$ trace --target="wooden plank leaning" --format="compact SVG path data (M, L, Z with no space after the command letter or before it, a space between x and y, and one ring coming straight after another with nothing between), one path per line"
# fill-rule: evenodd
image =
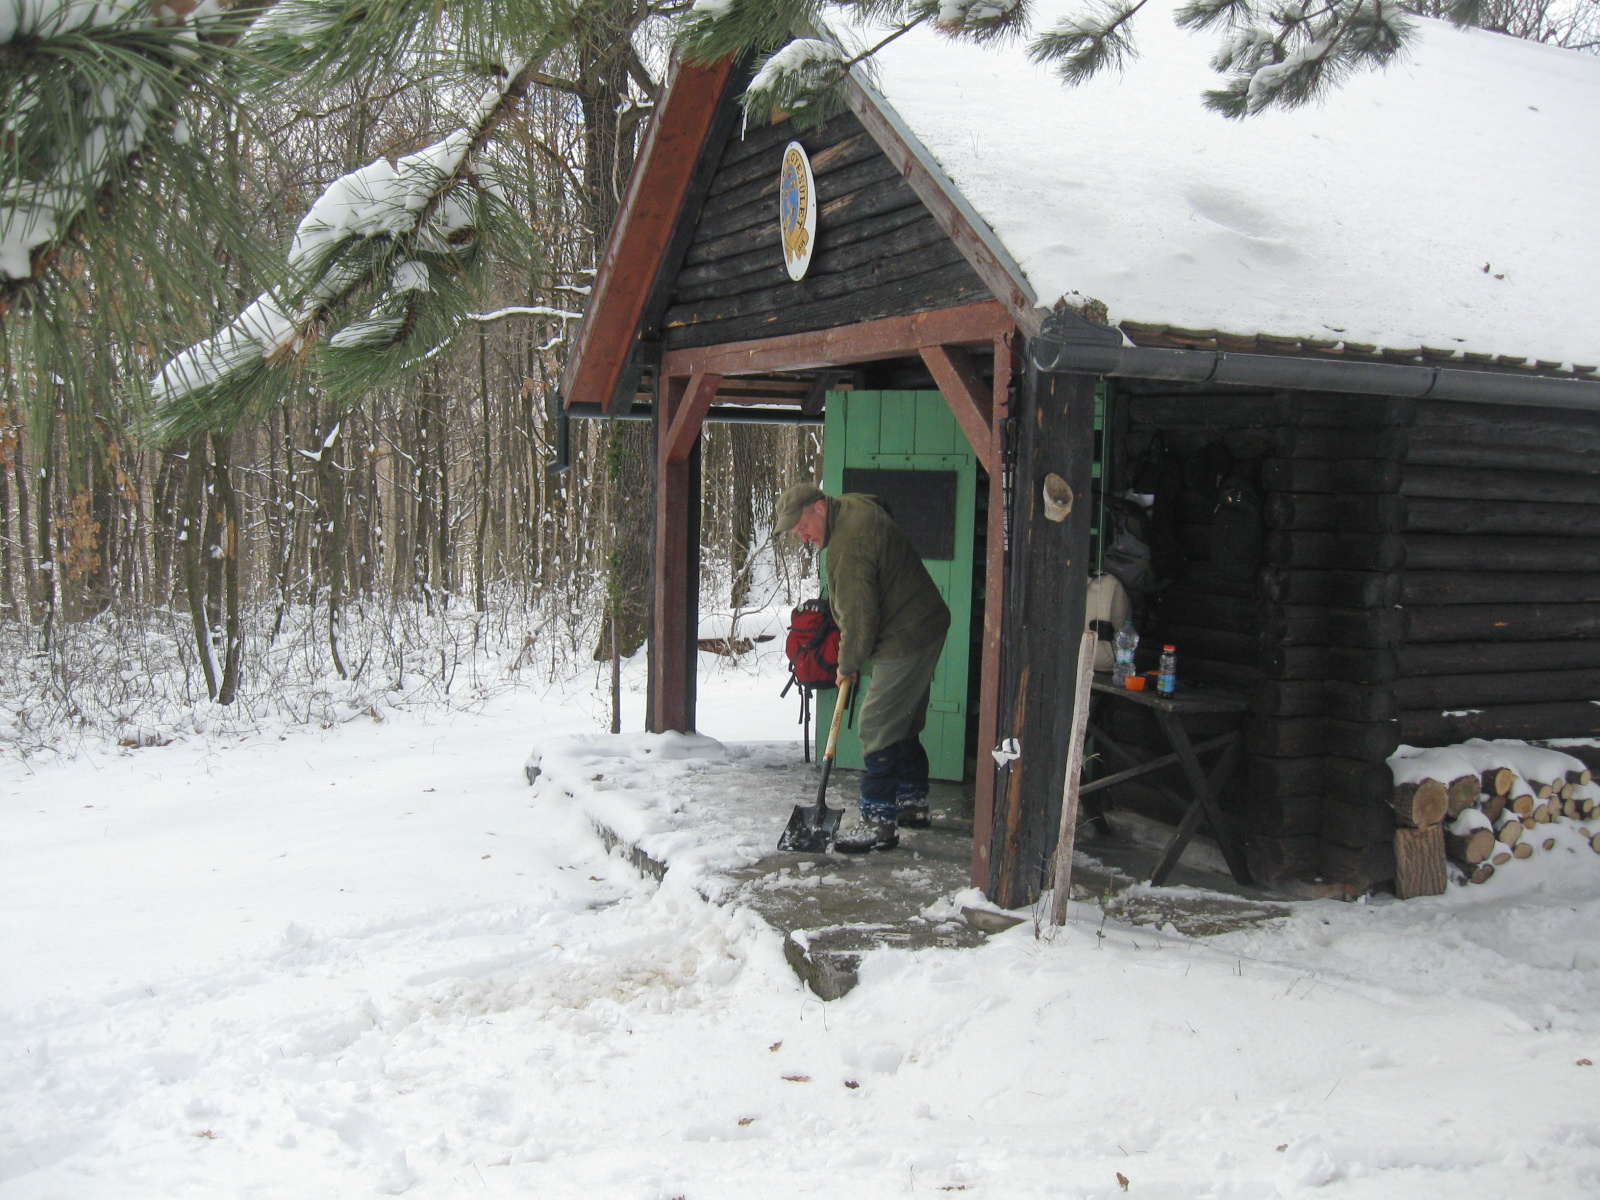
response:
M1078 670L1073 705L1073 717L1067 762L1064 776L1061 815L1053 866L1053 894L1050 916L1051 924L1061 926L1065 923L1073 860L1093 666L1098 639L1094 632L1086 631L1081 639L1078 657Z

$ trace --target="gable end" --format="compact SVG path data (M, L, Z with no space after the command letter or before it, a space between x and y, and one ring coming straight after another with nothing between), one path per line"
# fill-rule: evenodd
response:
M990 292L860 121L848 111L812 130L799 133L788 120L730 137L725 147L659 324L644 334L670 350L808 332L990 299ZM780 248L777 195L780 160L789 141L799 141L811 158L819 202L816 249L807 278L795 283L788 278Z

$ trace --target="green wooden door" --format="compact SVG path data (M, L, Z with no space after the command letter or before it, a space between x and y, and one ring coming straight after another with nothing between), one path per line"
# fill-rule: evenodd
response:
M832 496L855 491L877 494L889 501L896 519L924 553L924 563L952 613L951 627L933 683L927 726L922 736L934 778L962 780L965 770L977 459L940 392L831 392L827 398L824 452L824 490ZM836 761L842 767L862 767L859 741L853 728L842 730ZM820 756L837 692L819 693L818 742Z

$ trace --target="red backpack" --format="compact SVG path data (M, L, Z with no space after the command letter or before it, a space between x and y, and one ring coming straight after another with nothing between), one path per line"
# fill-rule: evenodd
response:
M792 611L785 649L791 672L791 683L808 692L835 687L838 668L840 631L832 617L830 604L824 597L804 602Z

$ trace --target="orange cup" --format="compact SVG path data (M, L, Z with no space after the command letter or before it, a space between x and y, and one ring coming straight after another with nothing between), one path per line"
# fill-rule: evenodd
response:
M1146 682L1145 676L1137 674L1131 674L1126 676L1123 682L1126 689L1132 691L1141 691L1145 690Z

